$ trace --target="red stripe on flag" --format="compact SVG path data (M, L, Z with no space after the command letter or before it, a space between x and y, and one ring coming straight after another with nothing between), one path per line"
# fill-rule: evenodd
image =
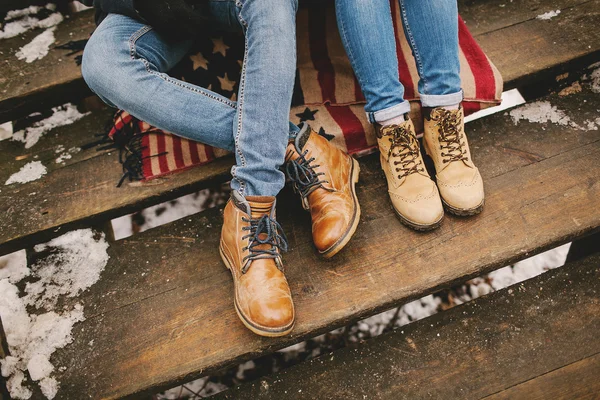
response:
M466 116L471 114L477 111L481 110L481 104L480 102L468 101L463 101L462 105L464 110L464 115Z
M142 146L142 155L143 159L142 163L143 175L145 179L149 178L149 177L153 176L152 168L152 164L150 158L148 158L150 154L150 141L149 139L150 135L143 135L141 140Z
M398 9L397 11L398 4L397 0L390 0L391 13L394 29L394 35L396 43L396 52L398 60L399 78L404 86L405 92L404 96L406 100L415 98L415 90L414 86L407 62L406 61L403 54L399 38L398 21L396 17L398 14Z
M200 163L200 159L198 151L198 143L194 141L190 140L187 140L187 141L190 151L191 158L193 165L196 165Z
M461 17L459 15L459 42L468 63L474 73L476 96L477 99L495 99L496 90L494 74L491 66L487 58L484 53L470 33Z
M335 88L335 78L334 69L329 56L326 40L326 8L322 8L319 12L315 11L309 13L309 25L308 30L310 54L313 64L317 72L317 77L321 90L323 102L327 102L336 103Z
M173 144L173 148L174 154L173 154L175 162L177 168L183 168L185 167L184 158L183 160L182 142L181 138L177 136L173 135L172 134Z
M348 152L351 154L366 148L368 146L363 126L360 121L352 111L349 106L334 106L326 105L327 110L335 121L340 127L344 136Z
M214 152L212 147L208 145L204 145L204 149L206 157L206 162L208 162L214 160L215 158Z
M157 141L157 149L159 165L160 169L160 174L164 174L169 172L168 162L167 164L166 156L160 153L162 153L166 152L165 135L163 134L158 134L156 135Z

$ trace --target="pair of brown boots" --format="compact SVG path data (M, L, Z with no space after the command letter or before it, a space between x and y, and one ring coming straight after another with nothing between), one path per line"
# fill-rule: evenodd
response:
M424 165L414 127L410 119L401 124L376 128L381 156L381 165L386 175L390 197L394 208L402 222L417 230L428 230L439 226L444 214L444 206L449 212L459 215L472 215L481 211L484 201L483 183L478 170L473 164L464 130L463 110L425 109L424 145L435 165L437 184L429 177ZM220 245L221 257L233 275L235 292L234 303L239 317L250 330L262 336L284 336L292 330L295 322L295 312L290 290L284 274L280 250L287 250L287 241L275 217L275 197L244 196L234 192L224 211L224 222ZM359 172L358 162L305 125L295 141L289 143L286 158L287 175L293 181L296 192L300 194L303 206L311 213L313 241L319 253L328 258L339 252L348 242L356 230L360 216L360 209L355 190Z
M432 180L426 170L413 124L409 119L400 125L376 126L382 168L386 176L390 198L394 209L402 222L413 229L424 231L439 227L444 215L444 208L450 213L461 216L467 216L479 213L484 206L484 194L483 183L480 173L473 163L464 129L464 116L462 107L453 111L444 108L424 109L424 130L423 141L426 152L433 160L436 172L436 183Z
M275 197L253 196L244 196L234 191L224 210L224 221L220 244L220 252L222 259L233 275L234 285L234 306L239 317L246 327L258 335L273 337L286 335L294 328L295 312L290 289L284 273L280 251L287 251L287 241L275 216ZM312 234L315 245L320 254L327 258L334 256L346 245L356 230L360 217L360 210L355 190L359 174L359 163L305 125L295 140L289 142L286 157L287 176L293 181L296 192L300 194L303 207L310 211L312 222Z

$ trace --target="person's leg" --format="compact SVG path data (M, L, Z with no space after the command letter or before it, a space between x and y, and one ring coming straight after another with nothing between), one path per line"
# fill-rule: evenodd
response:
M458 106L463 97L461 87L459 55L458 30L458 12L456 0L399 0L404 30L415 60L420 79L418 85L422 107Z
M295 78L296 58L295 18L298 0L240 0L238 17L245 30L245 52L241 75L234 129L236 165L232 170L233 179L231 185L233 190L237 190L243 195L276 196L284 186L285 178L280 169L284 162L285 151L289 136L289 115Z
M295 76L296 61L295 28L296 0L238 0L228 3L235 7L235 16L243 28L245 35L245 51L240 80L237 109L231 127L234 136L236 163L232 170L232 195L223 212L224 220L220 243L220 253L224 263L232 273L234 283L235 307L238 315L247 328L261 336L282 336L290 332L294 326L295 314L290 289L284 274L280 251L288 249L285 236L275 218L276 196L285 184L284 174L280 171L290 135L289 115Z
M336 0L336 13L338 26L343 44L367 102L365 108L370 122L381 124L389 120L397 119L410 111L410 104L404 100L404 87L400 84L395 39L389 0L373 0L369 1L351 0Z
M232 126L236 111L236 103L220 95L203 88L172 78L166 74L190 49L192 42L176 42L168 41L147 25L123 15L110 14L99 26L93 34L84 51L82 66L82 74L89 87L101 98L110 105L125 110L134 116L152 125L181 136L223 149L234 151Z
M438 227L443 217L443 209L436 186L425 170L413 124L405 116L410 110L410 105L404 98L404 89L399 80L398 64L394 31L389 0L336 0L337 19L341 36L351 63L367 102L365 108L370 121L375 125L380 153L380 161L387 180L390 198L394 209L403 223L417 230L428 230Z
M472 215L480 212L484 204L484 190L482 178L472 160L467 138L464 129L464 115L460 104L463 98L460 75L458 28L458 12L456 0L399 0L401 8L405 32L415 58L420 78L419 89L424 118L424 146L435 163L437 185L446 210L457 215Z

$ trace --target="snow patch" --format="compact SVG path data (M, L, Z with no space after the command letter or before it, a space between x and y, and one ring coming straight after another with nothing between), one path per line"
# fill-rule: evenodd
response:
M562 126L570 126L570 127L582 130L592 130L597 128L594 122L589 120L585 122L585 126L582 126L571 120L571 119L566 113L547 101L536 101L538 102L529 103L510 111L510 115L515 125L517 125L522 119L534 123L543 123L550 122Z
M59 296L75 297L98 280L108 261L109 257L107 253L108 244L103 240L95 240L93 231L89 229L72 231L45 244L36 245L33 249L37 252L51 251L50 255L31 267L33 277L39 278L36 282L28 283L25 288L27 303L48 310L54 309Z
M39 161L33 161L26 164L15 174L11 175L5 183L5 185L9 185L15 183L21 183L21 184L37 180L39 179L47 173L46 167Z
M43 394L49 399L55 398L60 383L51 375L55 368L50 361L51 356L56 350L64 347L73 341L72 330L75 323L85 320L82 305L77 303L69 310L56 311L55 306L59 296L75 296L95 283L105 267L109 257L106 251L108 247L103 235L96 239L91 229L70 232L45 244L35 246L34 251L51 253L29 269L23 265L23 254L0 260L9 263L0 270L3 274L0 280L0 313L3 323L11 356L0 361L2 375L8 378L7 386L13 399L29 399L33 392L26 386L25 370L33 380L37 381ZM26 296L21 296L15 283L28 276L37 281L27 283L25 287ZM35 307L41 314L29 314L26 307Z
M8 279L10 283L17 283L26 277L30 275L30 271L27 266L26 251L22 250L17 252L0 257L0 279Z
M54 30L55 32L56 27L52 27L35 37L31 42L20 48L20 50L16 53L16 57L21 60L24 60L28 63L41 59L47 55L51 46L55 41Z
M559 10L555 10L557 11L550 11L543 14L537 16L536 18L540 20L549 20L559 15L562 12Z
M591 73L589 78L590 80L589 85L590 83L590 89L595 93L600 93L600 68L597 68Z
M6 16L5 20L6 22L2 30L0 30L0 39L5 39L17 36L33 29L40 28L48 28L56 26L64 20L62 14L58 12L50 14L47 18L40 19L34 15L41 11L45 8L53 12L57 7L53 4L49 4L44 7L35 6L31 6L25 9L9 11Z
M563 126L567 126L571 124L571 119L562 111L555 106L551 105L549 101L536 101L538 102L529 103L510 111L510 115L512 118L515 125L517 125L520 120L526 120L535 123L540 123L549 122Z
M12 122L9 121L0 125L0 141L12 137L13 131L13 127Z
M81 149L81 148L76 147L70 148L67 153L64 150L64 146L60 145L58 149L54 152L57 153L61 153L57 159L54 161L58 164L64 164L66 160L68 160L72 158L73 154L75 154L82 150Z
M17 132L13 133L13 139L25 143L25 148L30 148L37 143L44 134L53 129L59 127L71 124L91 113L80 113L74 105L70 103L63 104L65 105L52 108L53 114L49 117L33 124L33 126Z

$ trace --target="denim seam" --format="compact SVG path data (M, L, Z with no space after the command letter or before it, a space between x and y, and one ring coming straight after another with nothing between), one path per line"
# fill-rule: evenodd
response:
M135 46L138 39L146 33L150 31L153 28L147 24L139 29L131 36L129 40L130 56L133 61L136 57L136 51Z
M130 54L132 60L140 60L144 65L147 72L162 79L167 82L177 86L205 96L228 106L236 110L236 104L203 91L196 88L184 85L165 74L155 71L150 68L150 63L145 59L138 56L136 48L137 40L152 29L152 27L147 25L140 29L129 38Z
M406 8L404 4L404 0L399 0L402 11L402 15L404 26L409 38L410 42L418 67L419 76L423 84L425 93L427 90L427 81L424 77L424 70L420 55L417 48L408 20L406 12Z
M236 4L239 8L238 18L241 24L246 28L245 37L245 44L244 55L240 77L238 103L238 108L237 110L238 114L237 127L234 141L235 145L235 149L241 160L242 167L246 167L247 163L245 157L239 145L242 129L244 92L246 73L246 65L248 57L248 38L247 31L248 25L241 14L241 9L244 5L238 0L236 0ZM234 179L238 181L240 185L240 193L244 196L245 186L245 182L242 181L237 177L236 172L237 166L234 166L231 173Z

